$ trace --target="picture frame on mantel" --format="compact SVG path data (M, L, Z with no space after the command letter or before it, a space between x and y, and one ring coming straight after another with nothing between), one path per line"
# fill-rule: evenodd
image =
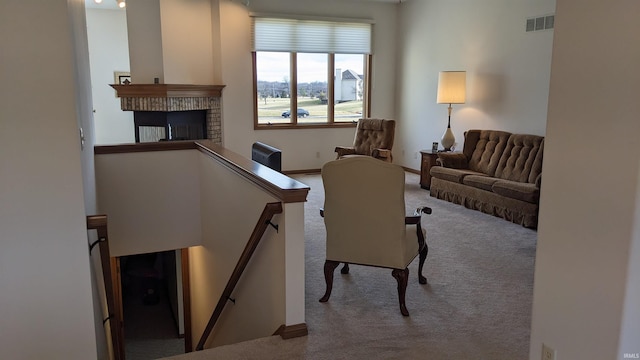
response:
M125 85L128 80L128 83L131 83L131 76L130 72L116 71L114 71L114 83L120 85Z
M114 71L114 84L119 85L124 85L128 83L131 83L131 76L130 72L120 71ZM116 90L115 93L115 97L118 98L118 94Z

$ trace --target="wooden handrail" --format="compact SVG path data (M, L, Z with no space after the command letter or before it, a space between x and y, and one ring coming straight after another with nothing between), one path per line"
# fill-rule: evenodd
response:
M195 351L203 350L204 345L215 325L240 278L264 234L274 215L283 212L282 203L277 202L267 203L247 243L247 244L236 265L221 296L201 337Z
M252 182L284 203L301 202L305 201L310 188L306 185L278 172L256 162L248 159L215 143L210 140L197 140L196 145L200 152L208 156L231 171Z
M90 245L90 252L96 244L99 244L100 255L108 312L108 316L104 321L110 320L110 324L113 353L116 360L124 360L124 339L120 332L122 328L122 320L119 312L116 308L114 291L113 274L114 269L112 268L108 242L107 219L107 215L94 215L86 217L87 227L88 230L97 229L98 240Z

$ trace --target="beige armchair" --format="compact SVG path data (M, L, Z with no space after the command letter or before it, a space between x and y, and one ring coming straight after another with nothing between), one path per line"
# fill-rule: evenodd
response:
M392 269L392 276L398 281L398 294L401 313L405 316L409 315L405 303L405 296L409 273L408 266L419 254L418 276L420 284L426 284L427 280L422 274L422 269L429 250L425 240L426 233L421 226L421 213L432 213L430 208L419 208L413 216L406 216L404 196L405 177L404 170L400 166L379 161L367 156L354 156L345 159L328 162L322 167L322 178L325 191L325 202L321 214L324 218L326 230L326 258L324 269L326 291L320 302L328 302L332 289L334 271L341 261L346 264L340 272L346 275L349 271L349 263Z
M337 159L352 155L365 155L389 162L392 162L392 148L394 140L395 124L395 120L375 119L370 119L366 118L358 120L353 146L349 147L338 146L334 149L337 154Z

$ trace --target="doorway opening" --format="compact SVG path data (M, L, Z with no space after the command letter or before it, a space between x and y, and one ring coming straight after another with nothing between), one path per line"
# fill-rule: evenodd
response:
M184 341L190 332L185 330L190 321L186 321L185 317L190 315L184 305L188 297L188 284L184 285L185 275L188 283L188 268L184 269L183 259L187 249L123 256L118 258L121 293L121 305L124 330L125 358L129 360L138 360L153 359L186 353L188 349Z

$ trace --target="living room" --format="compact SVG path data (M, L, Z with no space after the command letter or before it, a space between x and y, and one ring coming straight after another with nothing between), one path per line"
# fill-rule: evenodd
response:
M239 2L220 2L220 61L214 65L213 81L223 84L224 146L248 157L252 142L261 141L281 149L283 153L283 170L319 169L324 163L334 158L333 146L350 144L353 139L353 129L253 130L253 121L252 93L251 50L251 13L278 13L362 19L373 22L373 60L371 82L371 117L394 118L398 121L394 151L395 162L408 168L418 170L420 166L419 152L440 139L447 125L446 106L435 102L439 71L454 70L467 70L468 99L464 105L455 107L451 125L461 150L464 131L474 128L503 130L518 133L541 135L545 133L553 31L524 32L527 18L554 13L555 0L531 2L478 4L474 3L418 2L404 2L399 5L393 2L361 1L341 2L330 8L315 2L281 1L251 1L248 7ZM91 61L101 67L92 67L93 77L100 76L100 82L94 81L96 132L98 145L133 142L133 128L130 112L113 113L119 109L119 101L112 96L113 90L104 81L113 81L112 71L128 70L129 52L124 11L110 10L109 16L90 7L89 12L89 28ZM202 85L208 79L197 79ZM92 26L102 26L92 31ZM450 17L441 14L456 14Z
M470 129L497 129L517 133L546 135L547 129L549 89L554 31L524 32L526 18L555 13L555 1L525 2L434 2L409 1L398 4L379 2L340 2L328 7L318 2L272 1L251 1L247 7L244 2L220 2L220 63L215 65L218 72L213 76L226 85L223 97L225 146L247 157L253 141L261 141L283 149L283 170L317 169L334 157L333 146L351 144L354 131L345 129L254 130L252 126L253 108L243 105L251 102L250 88L252 83L250 51L250 13L278 13L374 19L374 55L372 81L371 113L376 117L394 118L398 121L393 161L410 169L419 170L419 151L439 140L446 127L446 108L435 102L438 72L444 70L467 70L468 102L453 109L452 126L456 139L463 139L463 131ZM536 355L541 348L532 346L531 353Z
M416 153L440 137L445 127L444 106L435 104L435 84L438 71L464 67L470 74L470 102L456 111L452 125L457 139L462 139L462 131L476 127L547 135L538 247L530 358L539 358L541 342L549 343L566 358L609 358L639 351L632 346L638 339L638 277L638 213L638 123L632 120L638 112L637 94L631 84L638 83L638 46L632 35L640 32L634 18L638 13L638 1L622 0L604 4L557 0L557 10L552 3L531 10L528 3L513 19L483 17L483 8L500 15L514 4L493 0L478 10L471 1L446 5L436 2L407 1L397 5L335 2L332 6L281 2L267 8L266 1L251 1L251 11L306 13L328 16L329 7L351 17L373 17L382 30L376 39L373 81L372 114L381 117L394 117L399 121L396 162L413 169L419 168ZM233 41L235 35L248 40L247 9L237 2L221 2L221 80L225 85L225 145L241 154L248 153L252 141L260 140L282 148L285 169L312 169L331 159L333 145L350 143L353 133L345 129L288 130L285 137L277 131L253 131L251 109L246 106L251 80L247 43ZM527 36L499 30L471 40L471 34L483 34L482 28L466 28L467 46L457 37L432 48L421 46L463 27L456 20L479 17L488 28L513 20L523 32L525 18L556 12L557 26L553 32L531 34L530 39L550 38L535 50L545 49L549 52L519 68L522 58L516 56L508 62L497 56L510 37ZM40 172L49 179L71 179L77 184L80 171L75 141L76 123L54 114L54 123L38 122L45 129L65 130L63 139L74 145L55 149L60 160L56 171ZM18 86L4 96L3 111L11 104L26 104L34 89ZM625 154L613 157L598 144L604 139L616 139ZM74 77L68 55L52 65L59 67L59 80ZM6 39L8 49L19 49L15 42L37 42L38 36L25 30L14 40ZM65 24L50 20L51 34L70 42ZM14 186L6 200L17 203L34 196ZM11 4L9 12L23 21L36 10ZM19 71L16 75L7 73L9 83L20 84L23 79L37 79L36 75ZM17 50L15 55L30 72L41 65ZM23 147L11 138L2 138L8 154L18 153ZM68 189L75 203L65 206L73 213L79 212L82 200ZM28 211L41 214L32 203L59 199L49 194L29 203ZM10 112L6 116L34 120L38 114ZM2 225L10 235L22 231L9 220ZM24 28L17 21L6 19L7 31ZM598 183L614 184L611 194L603 195ZM299 148L310 148L305 158L290 158ZM48 238L60 239L70 234L68 230L60 230ZM448 53L452 55L428 66L430 58ZM72 304L87 305L87 298L82 296ZM42 135L34 138L51 145L49 137ZM452 7L471 8L467 16ZM599 164L599 181L594 178L594 164ZM55 49L45 46L50 52L69 50L69 46ZM71 105L61 111L76 116ZM488 96L486 108L476 99ZM513 78L500 77L505 68ZM31 259L47 260L30 252ZM51 102L38 97L40 106ZM465 62L455 63L457 57L465 57ZM14 270L24 268L11 261ZM371 16L373 12L392 16ZM10 185L21 183L12 177ZM77 283L87 285L84 276ZM59 88L49 85L52 94ZM58 15L66 16L58 5ZM494 88L485 84L504 84ZM475 65L473 59L484 59ZM29 184L41 186L32 179ZM10 166L9 171L22 169Z

